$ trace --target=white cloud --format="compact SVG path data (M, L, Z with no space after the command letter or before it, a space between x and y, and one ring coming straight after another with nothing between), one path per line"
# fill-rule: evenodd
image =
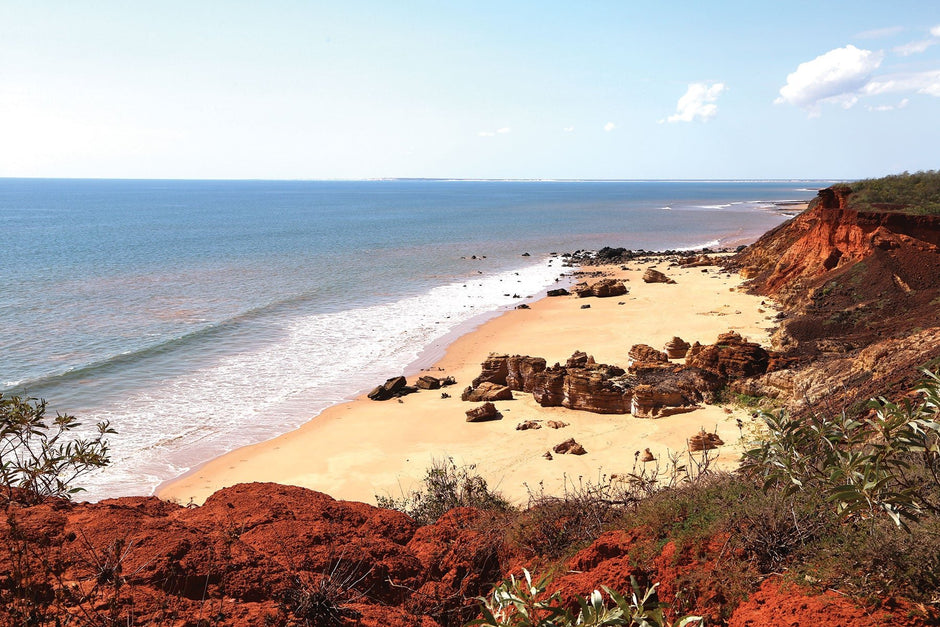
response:
M607 122L609 123L606 123L604 127L603 127L605 132L609 132L615 129L616 125L612 122Z
M899 92L912 92L940 97L940 70L930 70L921 72L905 73L900 73L882 76L872 80L864 86L863 93L867 95L874 95Z
M862 32L856 35L857 38L871 39L884 38L893 36L901 33L905 29L901 26L893 26L878 29L874 29Z
M717 105L713 103L725 89L724 83L690 83L686 92L678 101L676 113L667 118L667 122L691 122L697 118L705 121L717 115Z
M866 108L870 111L877 112L890 111L898 109L902 109L906 107L909 103L909 99L905 98L895 105L889 105L869 106Z
M476 133L480 137L493 137L499 134L506 134L511 132L511 127L503 127L493 131L484 130Z
M818 107L821 102L839 103L846 108L853 106L857 100L856 93L865 87L874 71L879 67L883 58L883 53L860 49L849 45L825 53L808 62L801 63L794 72L788 75L786 85L780 89L780 96L775 100L775 104L786 103L809 109L811 114L818 115Z
M902 56L909 56L911 55L925 52L930 46L935 45L939 41L927 39L929 40L925 40L917 41L895 47L892 51Z
M567 133L570 133L574 131L574 126L564 127L563 131Z
M935 37L940 37L940 25L937 25L930 29L930 34Z

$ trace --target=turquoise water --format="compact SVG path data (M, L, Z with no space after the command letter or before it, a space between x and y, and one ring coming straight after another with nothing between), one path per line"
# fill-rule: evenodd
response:
M552 285L563 270L549 253L613 246L650 249L685 248L750 240L783 220L771 201L811 199L821 182L565 182L387 181L330 182L29 180L0 179L0 226L5 236L0 252L0 338L0 389L44 396L54 408L94 421L109 418L120 434L112 439L114 466L90 480L89 498L150 492L156 484L220 453L288 431L325 408L402 371L426 349L440 348L445 335L482 315L514 305Z

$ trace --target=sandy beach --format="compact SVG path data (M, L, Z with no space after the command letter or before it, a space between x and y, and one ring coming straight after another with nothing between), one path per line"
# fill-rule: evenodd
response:
M297 430L265 442L235 450L159 487L156 495L184 503L200 503L217 489L239 483L266 481L304 486L343 499L375 502L375 494L396 496L416 486L433 459L452 458L456 464L473 464L492 486L514 501L525 504L530 489L559 494L567 482L631 471L635 452L648 448L663 461L670 452L685 452L688 439L703 427L717 432L726 444L719 450L718 467L734 467L739 456L741 440L736 419L749 420L747 412L706 405L693 411L654 419L641 419L626 415L603 415L558 407L542 408L527 393L515 392L513 400L496 403L503 420L468 424L464 412L477 404L460 401L460 393L480 372L480 365L490 352L542 356L550 363L563 362L577 349L594 356L597 362L627 366L627 353L633 344L645 343L659 349L675 335L689 342L713 343L718 334L733 329L752 341L767 345L775 309L738 289L743 280L712 267L673 268L661 258L614 267L585 268L625 280L629 294L610 298L547 297L530 302L530 309L511 310L456 339L439 362L427 369L432 376L454 376L458 384L445 390L452 397L443 399L440 390L424 390L397 400L378 402L364 397L328 409ZM573 436L588 452L580 456L555 454L551 461L542 456L553 446ZM515 426L525 420L559 420L569 424L566 428L517 431ZM655 267L675 280L676 284L644 283L641 278L647 267ZM405 374L411 383L423 372L389 373L388 377Z

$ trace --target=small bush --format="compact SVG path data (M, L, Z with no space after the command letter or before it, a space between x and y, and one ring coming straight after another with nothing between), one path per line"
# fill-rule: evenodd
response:
M97 437L69 439L70 432L81 426L76 417L66 414L59 414L49 423L45 417L46 400L13 396L5 398L0 393L0 488L6 501L19 501L29 504L40 502L45 497L69 498L82 488L73 485L74 480L88 472L109 464L108 443L103 439L105 435L116 433L107 422L97 423Z
M900 527L916 519L925 511L940 515L940 376L926 371L927 379L918 390L922 395L921 402L898 404L879 398L869 403L870 415L855 416L845 411L833 417L813 413L801 418L795 418L782 411L777 414L762 414L770 432L764 442L745 453L743 467L745 472L762 480L766 490L777 486L789 494L819 491L845 519L873 521L878 514L886 514Z
M576 616L569 610L557 592L546 596L547 579L543 579L534 584L528 570L523 570L523 577L517 580L513 575L496 586L490 597L480 599L482 617L468 623L466 627L476 626L483 627L607 627L624 626L647 627L665 627L671 624L677 627L702 623L702 618L697 616L686 616L673 623L668 622L665 615L668 605L659 602L655 592L656 584L642 592L635 578L631 578L633 590L630 599L606 587L608 602L601 592L596 590L587 598L575 598L579 610Z
M457 507L472 507L485 510L508 511L513 509L512 505L497 492L489 490L486 480L475 472L476 465L456 466L451 457L445 460L433 460L431 465L426 471L423 490L410 492L397 499L389 496L376 495L376 500L379 507L400 511L410 516L420 524L424 525L433 523L450 510Z

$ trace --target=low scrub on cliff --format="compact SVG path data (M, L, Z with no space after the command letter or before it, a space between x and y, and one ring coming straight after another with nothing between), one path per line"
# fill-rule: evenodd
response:
M466 627L620 627L682 627L702 624L702 616L684 616L670 624L666 616L667 604L659 602L656 592L657 583L642 591L635 578L631 577L632 593L630 598L604 586L607 598L598 589L586 598L579 597L575 599L578 609L575 613L568 608L572 604L563 602L559 593L546 594L548 579L542 579L534 584L530 572L523 568L523 577L517 578L511 576L496 586L489 597L481 598L481 618L467 623Z
M808 491L822 493L844 518L860 521L873 521L878 515L887 515L900 527L927 514L940 517L940 376L926 370L926 380L916 391L922 396L918 402L894 403L882 398L871 401L869 415L856 416L846 412L832 416L811 412L799 418L792 417L784 411L763 414L769 433L757 447L744 453L744 472L762 479L766 488L775 486L790 494Z
M930 170L913 173L905 173L874 179L866 179L850 184L852 192L850 206L855 209L864 210L897 211L916 214L940 214L940 171Z
M77 478L109 463L108 444L103 437L116 432L105 422L97 423L96 436L88 438L73 437L72 432L81 426L75 416L57 413L51 420L46 417L46 400L16 396L6 397L0 395L0 500L36 503L47 497L69 498L82 489L74 483Z
M457 466L451 457L444 460L434 460L426 471L422 489L405 493L399 498L388 496L376 495L376 500L379 507L400 511L410 516L420 524L431 524L452 509L459 507L471 507L484 510L509 511L513 506L497 492L490 489L485 479L477 473L474 465Z

